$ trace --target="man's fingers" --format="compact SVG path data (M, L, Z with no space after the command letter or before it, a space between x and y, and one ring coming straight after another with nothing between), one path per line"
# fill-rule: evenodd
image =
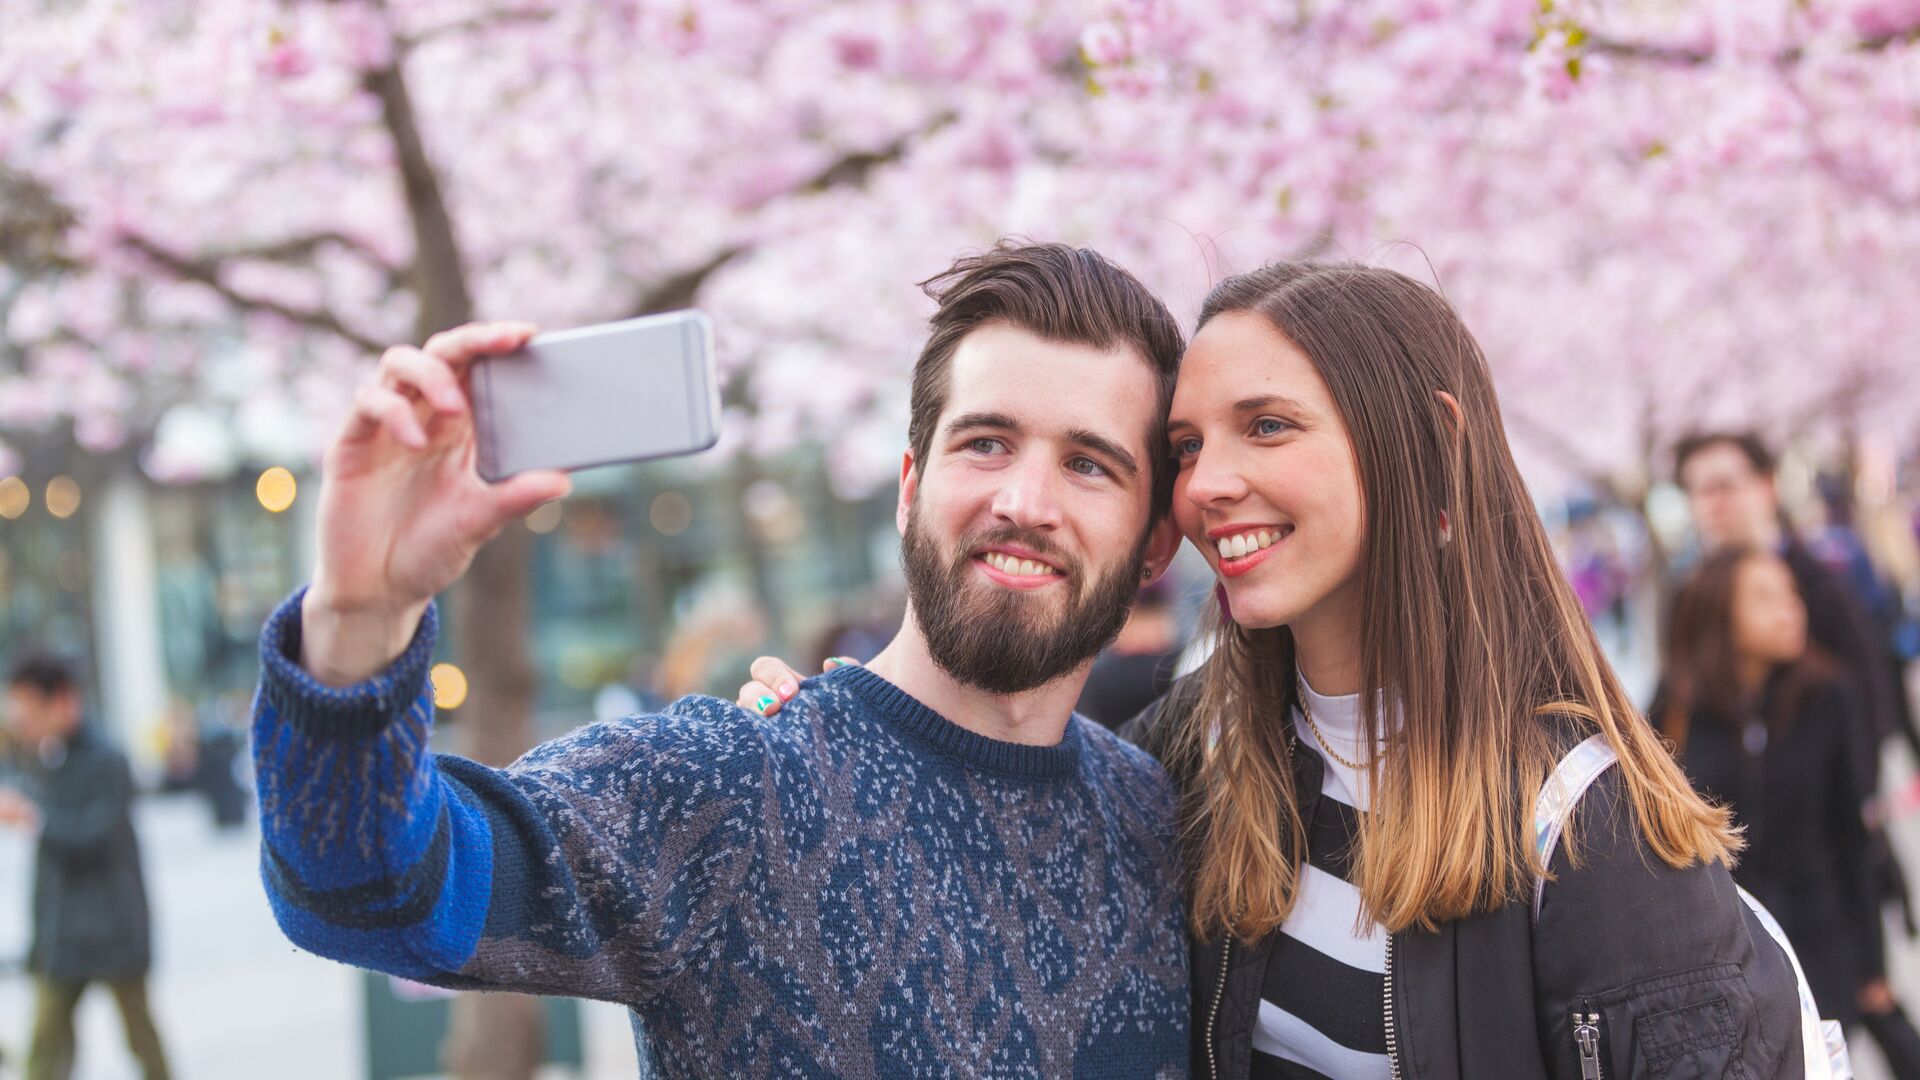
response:
M740 707L764 716L771 716L778 712L783 702L774 689L756 680L742 684L737 702Z
M478 357L512 352L522 347L536 332L536 327L529 322L508 322L471 323L435 334L423 346L423 351L448 363L457 372L463 372L470 363Z
M566 496L572 489L571 479L565 472L554 470L532 470L518 474L491 487L495 516L501 523L524 516L543 504Z
M394 346L386 351L380 362L378 380L381 385L391 389L415 391L441 413L458 413L466 407L466 398L456 373L444 359L407 346Z
M361 386L356 392L346 434L349 439L370 439L383 429L401 445L414 449L423 449L427 444L427 437L414 411L413 403L394 389L369 384Z
M783 702L791 698L797 691L801 677L780 658L769 656L761 656L754 661L750 668L750 676L759 683L772 689Z

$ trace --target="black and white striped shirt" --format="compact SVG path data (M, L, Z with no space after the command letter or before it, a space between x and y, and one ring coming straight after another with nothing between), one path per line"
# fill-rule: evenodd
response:
M1384 1027L1385 930L1378 923L1361 924L1359 892L1351 882L1350 854L1359 815L1367 810L1366 778L1325 754L1310 727L1296 710L1294 718L1301 748L1321 754L1326 766L1322 796L1308 825L1308 860L1293 908L1285 921L1267 967L1253 1043L1252 1080L1387 1080L1390 1074ZM1340 756L1364 763L1359 720L1360 695L1325 697L1305 688L1315 723Z

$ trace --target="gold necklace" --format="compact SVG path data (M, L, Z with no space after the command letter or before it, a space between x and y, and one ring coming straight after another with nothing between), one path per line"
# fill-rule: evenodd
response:
M1368 765L1351 761L1334 750L1315 722L1307 699L1307 693L1303 685L1297 685L1297 695L1302 713L1320 748L1336 761L1356 773L1364 773L1368 771Z

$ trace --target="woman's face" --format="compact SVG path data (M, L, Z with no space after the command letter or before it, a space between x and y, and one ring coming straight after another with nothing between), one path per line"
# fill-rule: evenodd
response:
M1364 540L1364 504L1354 455L1345 425L1324 382L1307 356L1260 314L1236 311L1215 317L1198 332L1185 354L1169 419L1170 442L1179 465L1172 511L1184 535L1203 553L1223 582L1234 621L1249 628L1264 628L1333 616L1358 626L1360 569Z
M1806 648L1806 611L1791 574L1784 561L1772 555L1756 555L1742 560L1735 573L1732 603L1733 640L1736 651L1743 657L1771 664L1791 661L1799 657Z

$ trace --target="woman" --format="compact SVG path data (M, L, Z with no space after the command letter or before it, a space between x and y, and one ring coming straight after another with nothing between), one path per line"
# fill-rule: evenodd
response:
M1229 621L1207 666L1178 690L1144 735L1187 794L1200 1076L1481 1077L1800 1075L1795 998L1783 956L1748 918L1726 869L1739 845L1725 814L1697 797L1620 688L1559 568L1506 444L1490 375L1476 343L1443 298L1401 274L1365 267L1277 265L1225 281L1210 294L1183 366L1168 430L1180 467L1174 513L1220 575ZM1571 839L1545 868L1531 848L1532 797L1566 749L1599 732L1620 758L1584 800ZM1533 883L1550 869L1554 882L1533 925Z
M1786 562L1771 553L1736 547L1706 558L1677 597L1668 632L1662 693L1652 712L1696 787L1726 805L1744 831L1746 850L1734 878L1768 906L1792 941L1823 1015L1870 1026L1899 1076L1920 1076L1919 1041L1891 996L1886 980L1880 917L1869 879L1868 834L1860 814L1865 788L1859 768L1868 758L1858 708L1832 661L1808 648L1807 612Z
M1726 868L1739 844L1725 813L1697 798L1650 728L1632 710L1561 573L1506 445L1488 369L1472 337L1438 294L1390 270L1281 263L1223 281L1210 295L1183 363L1169 424L1170 449L1180 460L1173 513L1221 579L1222 620L1210 660L1129 730L1163 761L1182 793L1193 927L1195 1075L1208 1078L1311 1077L1453 1080L1667 1076L1801 1076L1797 999L1788 962L1742 905ZM1598 732L1620 757L1582 801L1535 925L1531 900L1543 867L1531 847L1532 798L1563 753ZM742 700L793 678L787 668L762 660Z

